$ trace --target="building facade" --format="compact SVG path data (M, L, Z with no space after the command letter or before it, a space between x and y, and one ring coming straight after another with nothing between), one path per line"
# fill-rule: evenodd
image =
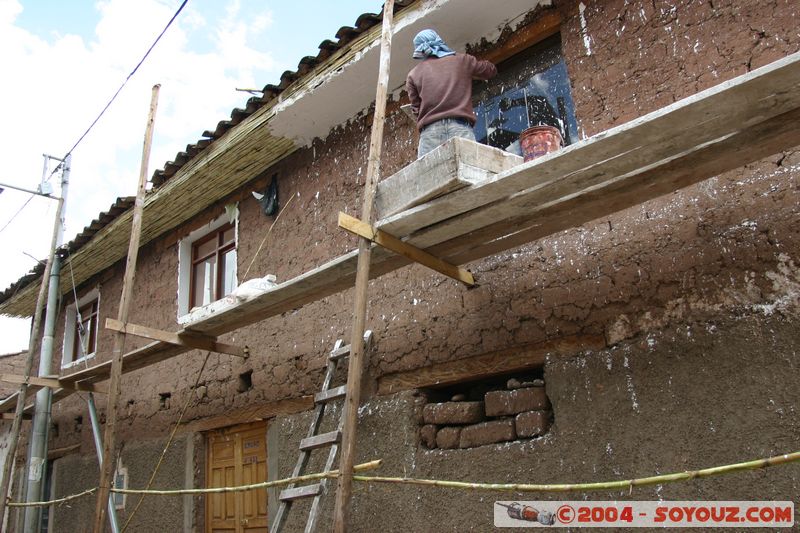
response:
M800 383L799 152L789 146L785 151L678 191L468 265L480 284L471 290L415 264L371 281L367 325L373 333L359 418L357 461L383 459L379 475L505 483L560 483L634 478L737 462L795 451L800 433ZM410 63L410 37L424 27L435 27L455 48L498 60L499 78L475 86L476 132L482 141L505 149L525 127L544 123L559 126L567 144L576 143L793 53L800 49L800 8L791 0L643 2L626 0L507 2L501 8L451 0L414 2L399 8L381 172L388 177L416 159L416 131L399 107L407 101L401 85ZM316 65L284 76L280 97L233 125L184 162L153 193L186 176L185 188L209 188L198 212L147 237L140 252L130 322L171 332L188 322L190 309L219 299L247 279L274 273L279 284L353 249L357 240L336 226L337 212L360 213L372 117L368 93L374 94L379 20L362 17L351 32L339 30L339 47ZM124 375L118 429L120 486L145 487L175 425L178 429L152 486L163 489L243 484L289 476L311 418L311 395L319 392L329 353L337 339L349 340L354 292L350 289L222 336L221 341L249 347L249 359L195 350ZM565 495L519 494L356 483L351 531L485 531L493 526L494 501L507 499L790 500L798 493L800 470L792 465L716 478L612 492ZM117 315L125 262L120 258L80 280L75 296L65 290L57 330L59 371L65 375L110 359L113 333L102 324ZM277 507L276 489L239 496L171 496L146 498L130 523L133 531L263 531ZM66 452L51 461L52 495L58 498L96 486L98 470L84 394L74 394L53 405L49 448ZM216 163L208 153L242 131L252 140L254 152L275 149L274 161L266 165L242 155L240 168ZM51 531L79 531L93 519L92 497L50 509ZM190 181L206 171L224 182L228 172L240 182L228 193L214 182ZM309 506L299 502L290 513L287 530L302 530ZM278 208L268 216L251 192L276 193ZM313 87L321 67L338 61L342 72ZM117 501L122 522L131 515L138 498L130 495ZM334 484L330 486L322 517L332 517ZM456 377L442 386L424 380L451 372ZM334 427L340 408L335 403L322 428ZM500 373L482 366L481 361L507 362ZM247 129L268 112L276 118L262 127ZM127 336L125 352L147 342ZM106 397L97 395L102 422ZM262 144L267 137L291 142ZM23 444L16 461L25 463Z

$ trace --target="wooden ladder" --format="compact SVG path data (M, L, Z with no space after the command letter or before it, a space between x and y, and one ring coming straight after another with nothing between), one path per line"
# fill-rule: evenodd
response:
M291 477L304 475L312 451L319 448L330 447L323 471L328 472L332 470L342 436L342 427L344 418L340 415L339 422L336 430L325 433L318 433L327 403L346 396L347 384L332 388L331 383L338 367L338 363L350 355L351 345L342 346L343 341L338 339L328 357L327 368L320 393L315 395L315 409L307 436L301 440L299 447L300 453ZM276 533L281 531L294 501L314 497L305 528L306 533L315 532L322 499L325 493L328 479L324 478L316 484L299 486L290 485L279 493L280 503L269 532ZM364 352L368 351L372 338L372 331L366 331L363 336Z

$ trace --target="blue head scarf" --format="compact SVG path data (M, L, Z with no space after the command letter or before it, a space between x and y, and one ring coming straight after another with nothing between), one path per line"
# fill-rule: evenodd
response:
M434 56L439 58L455 54L455 52L447 46L438 34L433 29L425 29L417 34L413 40L414 50L413 59L424 59L428 57Z

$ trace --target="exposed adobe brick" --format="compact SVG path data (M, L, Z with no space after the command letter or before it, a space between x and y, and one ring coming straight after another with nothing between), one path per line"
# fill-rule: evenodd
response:
M495 420L464 427L460 433L460 439L459 446L461 449L514 440L516 436L514 420L510 419Z
M436 435L436 445L442 449L454 449L459 447L460 441L460 436L462 432L462 427L454 426L456 427L450 426L441 428Z
M423 412L423 419L426 424L455 425L453 424L470 424L480 422L484 419L484 402L446 402L442 403L433 403L425 406Z
M432 449L436 447L437 425L427 424L420 428L419 435L420 433L420 439L423 445L428 448Z
M518 414L515 418L515 427L518 437L534 437L544 435L550 427L550 411L530 411Z
M543 387L532 387L530 388L517 389L509 391L494 391L488 392L485 397L486 416L496 416L515 415L526 411L545 410L549 408L550 404Z

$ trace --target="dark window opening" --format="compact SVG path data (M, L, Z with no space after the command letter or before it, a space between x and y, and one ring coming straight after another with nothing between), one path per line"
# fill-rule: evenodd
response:
M74 324L71 361L76 361L95 353L97 344L98 312L98 299L94 300L73 310L76 314Z
M236 250L234 225L229 223L205 236L192 244L190 286L190 308L206 305L223 297L228 294L235 288L236 274Z
M239 393L245 392L252 389L252 369L238 375L238 385L237 389Z
M119 463L114 476L114 488L123 490L128 488L128 470ZM112 494L115 509L124 511L126 503L126 494L122 493L115 493Z
M160 409L169 409L170 407L170 403L171 393L167 392L165 393L159 393L160 407Z
M44 481L44 495L47 500L52 499L53 475L53 470L54 462L50 460L46 460L46 469ZM42 533L48 533L50 526L50 521L52 505L42 507L40 527L39 531Z
M477 120L474 130L478 142L517 152L515 143L523 131L530 127L544 125L556 127L561 133L565 146L577 140L577 127L566 64L562 57L560 35L556 34L498 64L498 76L486 83L476 83L474 90L475 112Z

